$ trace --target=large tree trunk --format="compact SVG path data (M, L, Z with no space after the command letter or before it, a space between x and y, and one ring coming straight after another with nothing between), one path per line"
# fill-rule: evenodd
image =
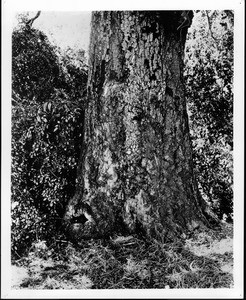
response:
M169 238L173 238L186 230L191 230L207 221L203 214L203 203L199 196L192 165L192 148L190 140L183 81L183 54L186 34L192 18L192 11L165 11L153 12L135 11L107 12L93 12L90 51L88 90L88 99L85 122L85 140L79 171L77 192L69 204L65 217L70 234L76 239L108 235L116 231L140 232L163 241Z

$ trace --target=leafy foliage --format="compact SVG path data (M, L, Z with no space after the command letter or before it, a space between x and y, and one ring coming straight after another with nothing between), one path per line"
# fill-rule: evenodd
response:
M232 190L233 172L232 152L233 144L233 36L233 13L230 11L199 11L195 15L194 25L189 32L186 50L186 71L185 76L191 132L193 140L195 165L201 191L204 198L211 204L212 208L221 219L226 216L227 220L232 220L233 205L232 200L233 194Z
M13 31L12 40L13 57L12 64L13 69L12 76L12 196L12 246L13 254L17 255L24 251L33 240L47 238L53 235L60 225L67 201L73 194L75 189L77 164L83 139L83 123L84 115L83 102L87 78L87 73L82 50L78 52L69 49L66 53L52 45L41 31L23 25ZM75 54L80 57L80 61L74 59Z

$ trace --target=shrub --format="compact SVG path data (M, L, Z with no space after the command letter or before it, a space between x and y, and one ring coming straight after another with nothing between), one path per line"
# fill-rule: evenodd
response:
M13 32L13 45L12 126L12 247L13 255L19 255L36 239L47 239L57 231L61 225L61 219L68 201L73 195L75 188L78 161L83 140L83 125L84 113L83 102L87 76L87 72L83 61L76 64L74 58L68 54L64 54L52 45L43 33L35 29L31 29L24 26Z
M232 157L233 143L233 31L233 13L230 11L217 11L209 12L201 11L196 13L194 22L195 26L190 29L187 42L186 51L185 77L186 83L186 92L190 122L190 126L194 149L194 157L195 167L201 192L219 218L225 217L228 221L232 220L233 210L233 193L232 189L233 179L233 161Z

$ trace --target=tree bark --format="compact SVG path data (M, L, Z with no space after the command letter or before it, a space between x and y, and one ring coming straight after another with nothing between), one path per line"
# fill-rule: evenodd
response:
M84 143L78 175L77 191L69 203L64 219L70 234L77 240L90 237L107 236L117 231L126 231L130 233L140 233L164 241L175 238L185 231L193 229L207 222L203 212L205 205L200 197L193 171L192 152L184 92L183 69L183 54L187 30L191 23L193 15L191 11L106 11L93 13L90 47L88 90L88 100L86 109Z

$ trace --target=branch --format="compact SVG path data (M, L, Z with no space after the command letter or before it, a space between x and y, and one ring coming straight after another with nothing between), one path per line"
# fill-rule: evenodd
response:
M210 20L210 18L207 10L206 12L205 10L206 14L208 23L210 35L214 41L216 45L216 48L218 48L218 44L217 43L218 41L213 34L212 30L212 26Z
M183 17L183 21L181 25L176 29L179 30L185 27L189 27L191 25L191 21L189 17L189 13L191 12L187 11L187 12L185 11L183 12L182 12L181 16Z
M26 26L27 26L31 27L34 21L40 16L41 12L42 11L38 11L36 15L32 18L26 22Z

